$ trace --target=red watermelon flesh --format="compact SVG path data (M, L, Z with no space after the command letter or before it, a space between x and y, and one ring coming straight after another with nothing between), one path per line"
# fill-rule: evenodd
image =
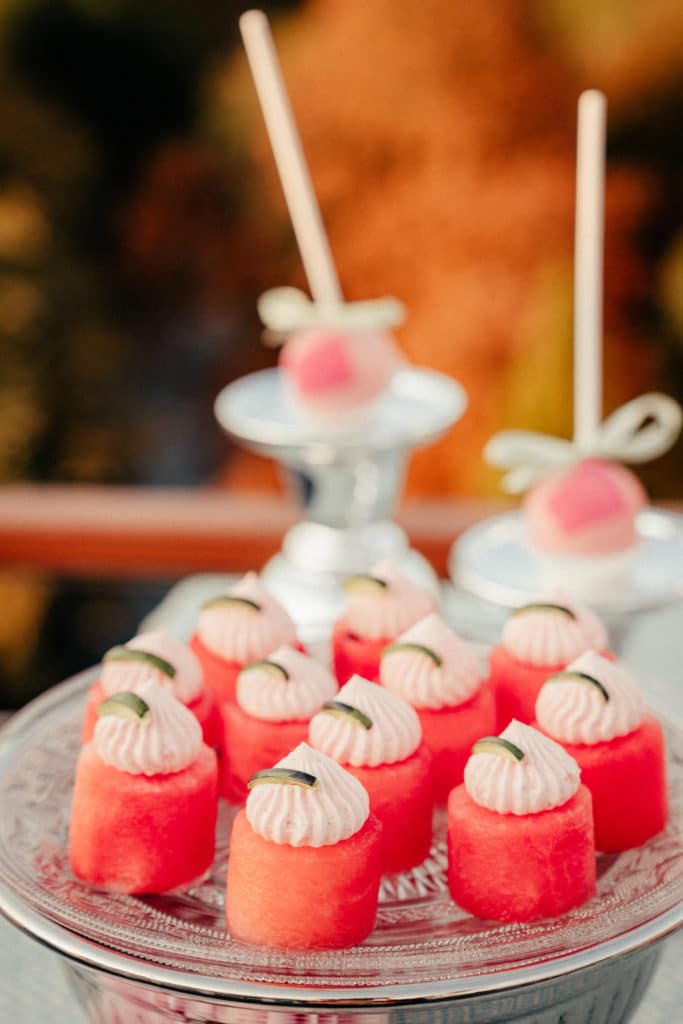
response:
M255 772L270 767L278 762L297 746L308 738L309 721L272 722L260 720L245 713L238 704L227 702L221 709L223 720L223 747L224 755L221 778L221 794L232 803L243 803L247 796L247 783Z
M431 755L422 745L414 754L400 762L372 767L343 764L344 769L357 778L369 793L371 811L380 821L383 831L383 873L399 873L420 864L428 855L431 847L434 798L432 786Z
M448 804L448 884L453 899L462 908L478 917L507 922L525 922L556 916L587 901L595 892L596 872L593 823L590 792L582 784L570 800L558 808L524 816L497 813L475 804L463 785L452 791Z
M232 937L254 945L298 949L333 949L349 947L362 942L374 928L381 871L381 825L372 813L357 834L336 844L317 848L280 845L265 839L252 829L243 808L236 817L232 831L228 866L226 912L228 930Z
M433 759L432 770L435 802L439 805L445 804L452 789L463 781L464 768L471 753L472 745L480 738L494 733L496 717L493 695L488 683L484 683L478 692L468 701L458 706L439 709L416 708L422 727L424 744L430 749Z
M637 730L607 742L591 745L561 744L580 766L582 783L592 792L595 825L596 847L600 852L616 852L641 845L664 828L668 817L668 808L664 740L661 727L654 717L647 716Z
M99 888L122 893L161 893L189 885L210 868L214 854L218 780L216 754L204 744L196 761L185 770L171 774L151 776L129 774L103 762L92 744L87 744L81 752L77 766L70 830L70 858L72 870L77 877Z
M186 706L192 711L202 728L204 742L210 747L219 748L221 740L221 733L222 729L219 711L212 693L207 688L203 688L199 695ZM106 699L106 695L99 681L95 681L88 694L82 729L82 742L87 743L92 739L97 719L97 709L100 703Z
M526 724L533 722L535 718L535 704L542 685L552 675L565 669L566 663L549 666L539 666L525 663L513 658L503 645L492 648L489 656L490 674L490 683L493 689L497 712L497 724L496 733L502 731L513 718ZM614 655L608 651L602 651L600 655L614 661Z
M237 677L243 666L240 662L227 660L216 654L204 645L198 634L195 633L188 644L201 663L204 683L213 694L219 706L228 700L235 701Z
M219 706L227 701L236 702L237 677L244 666L244 663L226 659L215 653L204 644L198 634L194 633L189 642L190 647L199 660L202 667L204 683L213 694ZM292 646L297 650L306 653L305 647L299 642ZM265 650L263 654L264 659L270 652Z
M340 686L347 682L355 673L372 682L378 682L381 654L385 647L392 643L395 638L389 637L376 639L359 636L348 629L343 619L335 624L332 639L333 665L335 675Z

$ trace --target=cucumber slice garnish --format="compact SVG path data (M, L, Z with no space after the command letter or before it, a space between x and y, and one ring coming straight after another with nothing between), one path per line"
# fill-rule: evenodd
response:
M149 717L150 713L149 705L135 693L128 691L121 691L104 700L97 708L98 717L112 716L131 721L144 721Z
M367 574L360 574L349 577L343 584L343 588L346 593L373 592L371 591L380 592L387 589L388 583L380 578Z
M352 722L353 724L368 730L373 726L372 720L359 709L355 707L339 701L329 701L322 705L321 711L327 714Z
M225 605L236 604L257 612L261 611L261 605L250 599L237 596L227 595L222 595L208 600L202 604L202 610Z
M472 748L472 754L485 753L489 753L509 758L521 763L525 756L523 751L513 743L502 737L494 736L489 736L476 741Z
M576 614L569 608L563 605L549 602L539 602L525 605L516 609L511 612L511 617L529 612L542 611L548 611L562 614L574 620L576 619Z
M578 671L562 671L549 677L545 682L555 682L572 680L584 683L592 686L598 690L605 702L610 700L609 694L604 685L597 679L589 674Z
M121 646L116 646L104 654L103 662L124 661L136 661L146 663L171 679L175 677L176 673L176 669L174 665L159 656L147 651Z
M257 669L263 670L274 677L284 681L288 681L290 677L288 671L280 664L270 660L264 659L248 663L242 670L241 674Z
M320 784L317 777L308 773L294 769L282 768L273 768L259 771L252 776L248 783L248 788L252 789L259 785L275 783L296 786L309 789L318 788Z
M410 651L422 654L431 659L436 667L442 666L442 660L439 655L427 646L415 643L405 643L397 642L386 647L381 654L382 659L392 653L400 651Z

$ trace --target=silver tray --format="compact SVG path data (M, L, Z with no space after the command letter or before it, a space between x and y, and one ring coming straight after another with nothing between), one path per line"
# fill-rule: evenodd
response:
M637 850L598 858L598 895L585 905L560 918L528 925L502 925L469 917L450 901L445 880L444 818L436 821L436 837L429 859L419 869L384 881L376 930L361 947L330 953L298 954L250 947L229 938L223 924L225 866L231 811L222 809L216 860L209 880L182 896L130 897L99 892L75 880L69 870L66 850L71 789L85 692L94 676L94 670L56 688L21 712L0 735L0 910L18 926L80 964L108 974L203 997L285 1005L362 1006L455 998L492 992L558 977L627 955L665 936L683 923L683 727L666 722L672 818L666 831Z

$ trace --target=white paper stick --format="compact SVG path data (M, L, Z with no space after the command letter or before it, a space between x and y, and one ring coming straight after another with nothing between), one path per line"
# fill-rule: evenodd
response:
M240 17L239 25L270 141L311 292L316 302L327 305L335 305L343 301L337 274L285 86L267 17L261 10L249 10Z
M602 332L604 212L606 114L607 104L605 95L596 90L589 90L580 95L578 107L575 237L574 311L574 440L579 444L589 444L602 420L602 395L603 343Z

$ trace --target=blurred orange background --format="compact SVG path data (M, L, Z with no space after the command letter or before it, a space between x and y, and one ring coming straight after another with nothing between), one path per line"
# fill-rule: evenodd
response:
M499 477L480 458L484 441L500 427L526 427L566 435L571 431L571 323L576 99L584 87L603 88L609 100L605 308L606 410L651 387L683 397L683 251L680 112L683 99L683 6L671 0L480 0L476 5L440 0L310 0L266 4L345 293L351 299L396 294L409 310L399 341L411 360L456 376L470 392L470 412L443 442L413 458L407 486L412 495L496 494ZM227 381L275 360L261 344L254 303L261 289L305 282L236 27L242 4L213 0L148 0L143 7L131 0L6 0L0 6L0 479L194 486L209 483L248 490L279 486L273 465L232 447L212 418L213 398ZM44 677L86 660L112 630L125 634L146 602L76 593L62 600L61 583L3 571L0 586L14 612L0 634L0 681L35 675L33 653L50 638ZM642 474L655 497L683 496L683 443ZM55 650L69 628L77 654L55 668Z

